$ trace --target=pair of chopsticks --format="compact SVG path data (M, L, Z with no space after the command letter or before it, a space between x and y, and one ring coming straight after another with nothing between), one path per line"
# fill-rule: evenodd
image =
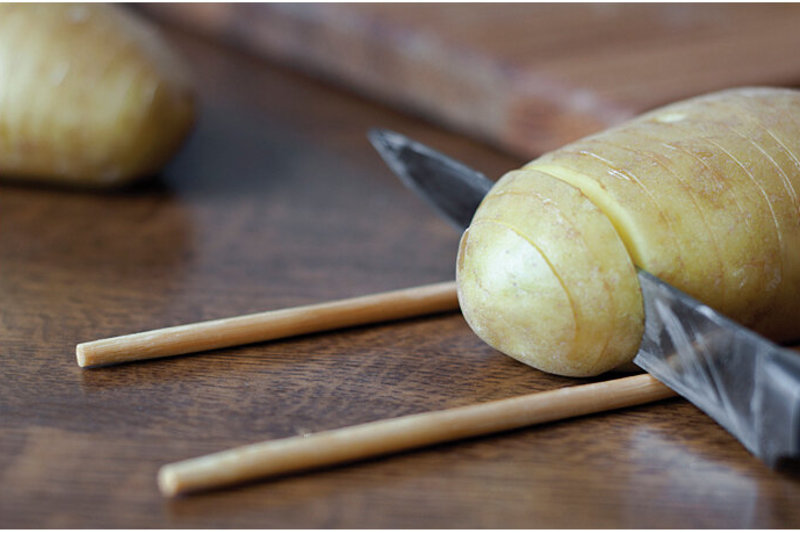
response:
M530 394L479 404L394 418L333 430L253 444L162 466L158 475L159 489L167 496L232 485L255 479L351 462L450 441L490 434L563 419L647 403L675 396L674 392L647 374ZM82 367L92 367L203 351L355 326L459 310L455 282L446 282L347 299L173 327L83 343L76 346L77 362Z

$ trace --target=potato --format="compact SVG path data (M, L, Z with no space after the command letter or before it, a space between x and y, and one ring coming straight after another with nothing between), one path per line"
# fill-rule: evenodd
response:
M568 376L595 376L634 358L643 334L643 306L634 265L650 272L741 323L779 342L800 338L800 92L785 89L743 88L719 92L670 105L545 155L502 177L482 202L460 244L457 271L459 299L465 318L474 331L491 346L525 363L545 371Z
M1 4L0 10L0 177L22 180L98 186L118 185L158 171L177 149L192 125L194 113L193 91L186 68L169 49L153 28L124 8L111 5L27 4Z

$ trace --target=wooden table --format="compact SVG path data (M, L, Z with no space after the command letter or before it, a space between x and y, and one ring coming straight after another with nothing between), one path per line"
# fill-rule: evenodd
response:
M687 402L678 399L276 480L170 500L159 495L154 479L159 465L246 443L571 385L580 381L544 375L495 352L476 338L456 313L109 368L82 371L74 361L77 342L158 327L358 295L452 279L458 235L397 182L365 140L365 129L377 125L403 131L496 176L523 161L269 64L175 32L171 36L196 70L203 114L189 143L159 179L121 192L95 193L0 184L0 357L0 525L6 527L113 528L353 528L800 527L800 482L796 476L772 472L747 453L729 434Z

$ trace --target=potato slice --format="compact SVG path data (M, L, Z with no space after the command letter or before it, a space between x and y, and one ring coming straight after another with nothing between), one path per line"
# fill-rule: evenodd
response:
M460 302L466 320L485 341L499 350L545 371L572 376L594 375L611 369L627 361L640 340L643 325L641 297L633 265L621 240L608 219L578 189L540 172L522 170L507 174L497 184L476 213L470 232L465 233L460 247L458 277ZM475 266L478 270L464 268L467 264Z

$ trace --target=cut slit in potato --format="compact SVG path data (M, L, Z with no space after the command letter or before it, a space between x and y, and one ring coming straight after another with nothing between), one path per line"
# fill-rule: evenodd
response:
M481 206L481 217L473 220L472 229L462 239L459 264L472 263L481 270L469 272L460 267L459 290L470 294L477 292L484 296L478 302L473 298L462 298L469 308L462 308L465 317L482 337L491 337L491 344L511 356L549 372L571 375L593 374L615 354L623 354L640 341L634 334L641 326L641 311L627 314L620 312L640 304L634 268L619 237L606 217L577 189L540 172L521 170L506 174ZM535 353L547 355L534 361L527 360L531 345L536 345ZM475 255L492 258L489 262L474 261ZM546 197L536 191L543 188L549 190ZM549 309L548 313L537 312L542 307ZM513 226L504 220L514 220Z
M492 346L544 371L573 376L597 375L634 358L642 332L641 298L633 264L648 271L751 328L780 342L800 338L800 93L791 90L762 88L729 90L673 104L550 153L501 178L482 203L461 243L457 273L460 302L469 325ZM512 268L545 268L552 270L552 279L561 279L570 304L560 306L546 298L536 304L538 273L514 273ZM498 227L512 228L537 248L546 260L528 263L513 255L520 247L505 246L506 238L498 237ZM567 323L569 316L575 323L573 341L549 345L547 325ZM632 288L612 292L620 300L612 304L608 287L611 282L601 271L615 273L621 283ZM589 237L591 225L609 228L614 238ZM595 211L592 216L582 214L587 203ZM516 323L513 333L502 325ZM519 288L519 279L531 283ZM481 286L480 299L473 291Z

